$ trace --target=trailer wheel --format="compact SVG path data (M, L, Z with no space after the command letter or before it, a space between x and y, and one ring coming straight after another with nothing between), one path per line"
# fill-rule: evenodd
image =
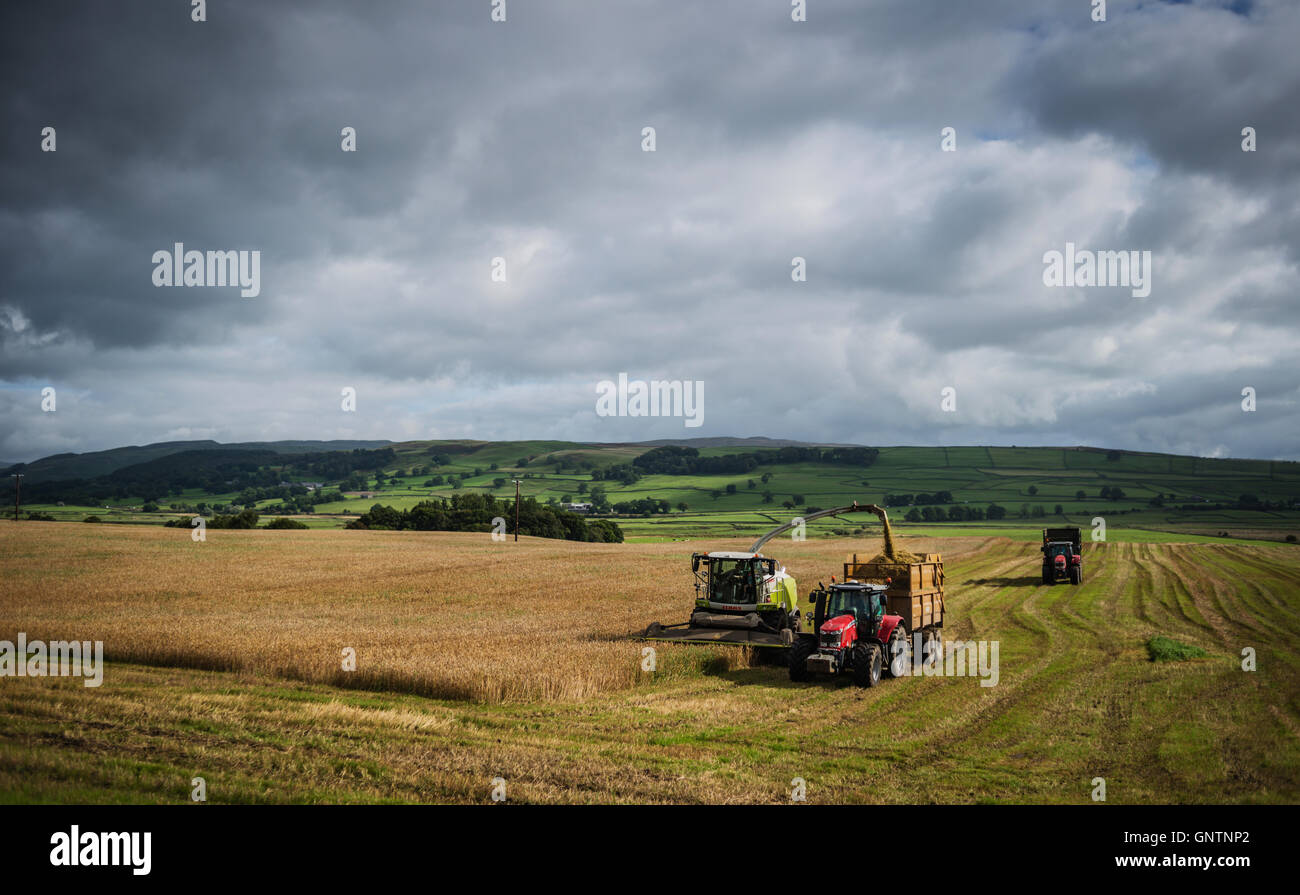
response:
M809 680L809 673L807 669L807 660L812 652L813 644L809 639L799 638L793 645L789 651L789 676L791 681L802 682Z
M889 676L895 678L905 676L911 664L911 654L910 643L904 625L900 622L894 629L887 647L887 654L885 660Z
M936 664L942 664L942 631L938 628L932 627L923 630L923 640L922 647L924 651L923 661L932 667Z
M880 647L875 644L859 644L854 647L853 658L853 678L856 685L863 687L874 687L880 682L882 671L882 656Z

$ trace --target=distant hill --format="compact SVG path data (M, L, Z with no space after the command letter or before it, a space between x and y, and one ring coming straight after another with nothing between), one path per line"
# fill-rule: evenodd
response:
M676 446L702 448L731 447L775 448L784 447L808 447L812 446L833 447L854 446L841 443L823 442L810 442L782 439L776 439L760 436L750 437L707 437L680 439L662 439L631 443L633 444L653 447L658 446Z
M293 454L335 450L370 449L390 445L390 441L335 440L329 441L294 440L271 442L252 442L224 444L211 440L196 440L155 443L142 446L129 446L94 452L57 454L40 459L28 464L9 464L3 468L3 475L13 471L14 465L20 465L26 485L40 482L98 478L129 466L133 466L182 452L200 450L234 450L273 451L278 453Z
M912 446L878 447L829 445L756 438L721 438L622 443L451 440L391 442L356 441L240 443L178 442L47 458L28 467L52 475L80 474L80 478L29 479L23 488L24 504L60 519L82 519L89 510L112 521L159 522L185 512L255 510L265 515L303 515L317 525L343 525L343 514L369 513L376 504L405 513L425 501L512 496L516 480L522 497L553 505L586 504L642 526L644 533L680 535L704 531L748 531L810 509L859 502L888 506L891 517L906 523L1088 524L1099 515L1124 515L1128 524L1196 526L1212 533L1243 524L1275 533L1300 527L1300 462L1218 459L1082 447ZM0 506L13 503L13 482L0 477ZM95 476L96 468L118 467Z

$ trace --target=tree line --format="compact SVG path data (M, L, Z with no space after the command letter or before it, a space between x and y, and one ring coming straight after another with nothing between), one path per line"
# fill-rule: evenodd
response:
M507 530L513 532L515 512L514 501L498 500L493 496L474 493L454 494L450 499L432 499L420 502L408 510L398 510L390 506L374 504L367 513L348 523L347 529L376 530L469 531L489 532L494 529L493 519L506 519ZM616 543L624 541L622 530L611 520L586 518L579 514L539 503L533 498L524 498L519 505L519 533L523 535L567 540Z
M710 475L747 473L763 465L814 463L866 467L874 463L879 453L878 449L861 447L787 447L705 457L701 456L697 448L668 445L654 448L632 460L632 466L642 474L675 475Z

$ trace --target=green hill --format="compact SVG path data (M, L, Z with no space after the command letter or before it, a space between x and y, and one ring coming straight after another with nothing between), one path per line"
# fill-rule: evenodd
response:
M222 444L211 440L197 440L154 443L142 446L128 446L101 451L52 455L26 464L7 464L3 472L18 471L23 473L25 483L82 479L90 479L109 474L119 469L159 459L177 453L196 450L270 450L280 453L298 453L380 447L392 443L387 441L289 441Z
M284 442L232 444L181 442L50 458L29 465L62 476L81 470L82 483L51 481L31 491L56 518L81 518L86 513L56 502L86 492L85 483L112 484L111 498L95 502L97 516L106 508L123 521L160 521L180 513L251 506L264 515L299 514L312 525L337 527L376 504L408 509L429 498L472 492L511 498L518 478L522 496L544 503L596 503L595 509L615 515L630 536L660 538L754 533L806 511L856 502L885 504L899 524L913 528L965 526L973 532L1008 526L1021 533L1057 523L1088 525L1099 515L1115 526L1211 535L1246 530L1279 540L1300 527L1300 462L1213 459L1079 447L908 447L858 448L753 439L702 439L632 444L543 441ZM356 458L353 447L384 445L382 471ZM846 531L862 523L855 519L819 523L818 531ZM219 449L220 463L201 463L198 455L173 453ZM156 516L140 511L150 501L160 507ZM248 451L251 464L239 464L237 451ZM109 465L116 468L99 476L84 474ZM204 477L185 466L212 467Z

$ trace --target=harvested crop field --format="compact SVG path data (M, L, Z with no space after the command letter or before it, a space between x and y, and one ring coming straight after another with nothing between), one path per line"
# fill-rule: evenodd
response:
M970 678L909 678L864 691L835 680L793 685L783 669L736 649L657 644L658 669L641 671L641 643L627 637L650 621L683 621L691 598L690 552L740 546L723 542L605 545L531 540L496 543L480 533L217 531L195 544L186 531L78 524L0 525L0 639L102 639L109 665L97 690L71 678L0 678L0 799L11 801L184 801L193 774L207 778L212 801L486 801L493 776L508 780L512 802L788 802L792 778L804 778L811 802L1089 802L1093 777L1105 777L1110 802L1295 802L1300 796L1300 552L1287 546L1088 544L1084 586L1041 585L1035 547L1000 538L908 539L907 550L943 553L947 572L949 637L1000 642L1000 674L993 688ZM879 539L769 543L805 590L837 571L846 553L873 551ZM1205 658L1153 664L1144 645L1158 635L1205 649ZM339 667L343 648L356 649L356 672ZM1255 650L1258 671L1242 671L1242 648Z

